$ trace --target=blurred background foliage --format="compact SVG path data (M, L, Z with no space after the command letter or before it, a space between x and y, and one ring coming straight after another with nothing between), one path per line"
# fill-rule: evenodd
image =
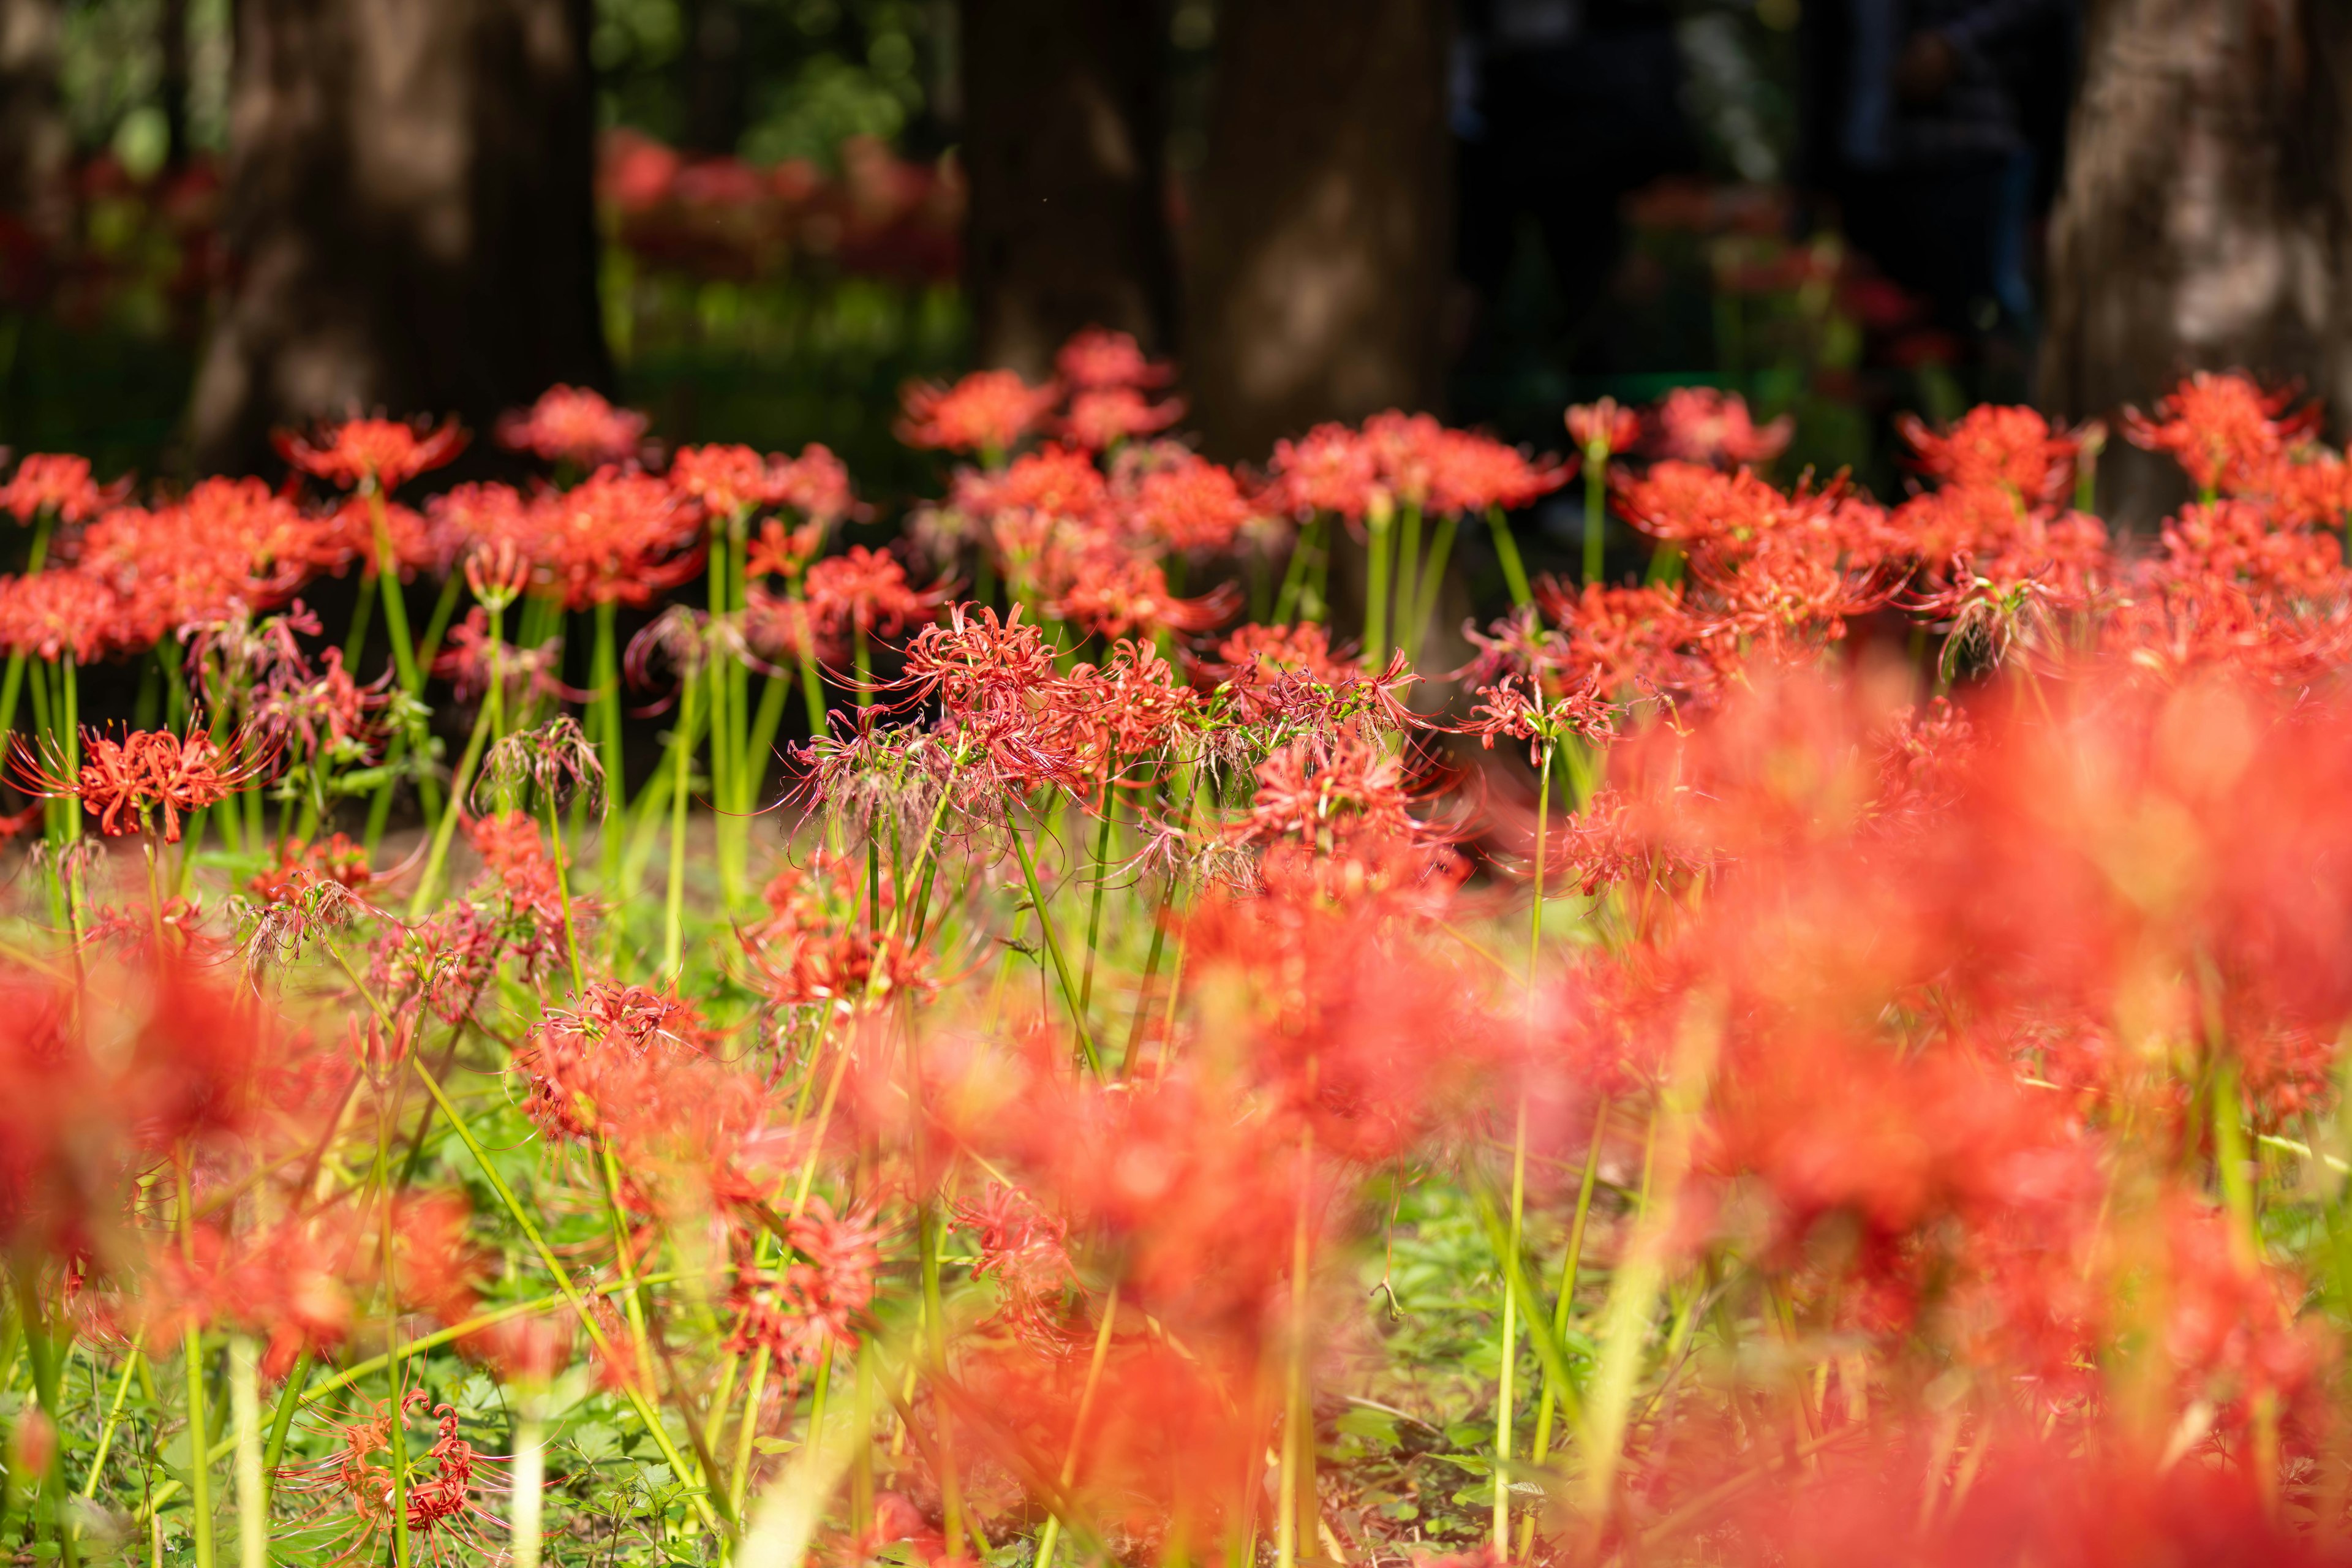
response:
M953 374L971 356L971 319L959 283L962 193L956 155L961 117L955 0L594 0L593 55L603 139L604 312L624 396L650 409L668 440L741 440L782 449L817 439L840 451L872 494L907 494L931 477L891 436L897 390L908 378ZM1797 0L1691 0L1674 8L1689 166L1624 202L1621 232L1596 223L1592 245L1610 253L1602 309L1571 297L1573 271L1534 220L1519 222L1500 289L1450 323L1449 416L1553 449L1562 405L1605 394L1644 402L1673 384L1712 383L1744 390L1760 415L1797 415L1795 460L1894 484L1882 435L1888 408L1958 406L1948 353L1822 229L1789 195L1798 128ZM75 240L31 289L23 258L0 321L0 435L19 449L80 449L105 471L182 472L179 436L211 298L230 74L230 0L69 0L60 75L77 148ZM1205 161L1219 16L1213 0L1178 0L1165 8L1171 202L1181 233L1187 189ZM162 38L184 26L184 60L166 60Z

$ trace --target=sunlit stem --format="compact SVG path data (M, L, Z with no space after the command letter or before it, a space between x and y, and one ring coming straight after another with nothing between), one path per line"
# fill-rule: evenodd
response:
M267 1447L263 1457L263 1469L265 1489L274 1485L274 1479L281 1463L294 1413L303 1397L303 1392L313 1360L311 1349L306 1342L288 1374L274 1413Z
M541 1558L545 1481L545 1458L541 1408L544 1397L535 1386L523 1390L516 1434L512 1465L511 1568L537 1568Z
M256 1346L249 1335L234 1335L229 1345L230 1388L235 1435L235 1473L237 1497L241 1568L265 1568L268 1561L268 1504L263 1482Z
M1276 600L1273 618L1276 625L1287 624L1297 610L1307 584L1310 564L1319 551L1326 524L1324 515L1318 511L1297 533Z
M1368 581L1364 628L1364 660L1368 668L1377 670L1387 661L1394 517L1392 508L1384 496L1376 495L1365 519L1368 534Z
M746 1389L744 1408L737 1436L737 1445L728 1488L731 1510L740 1515L746 1492L772 1353L764 1343L755 1352ZM821 1361L816 1382L816 1405L810 1426L812 1436L818 1430L831 1364L831 1345L828 1340Z
M1605 540L1607 466L1610 453L1606 444L1589 443L1584 455L1585 504L1582 581L1589 585L1601 581L1605 571Z
M872 706L874 696L871 687L871 649L866 631L862 622L854 622L853 626L853 668L856 687L856 699L857 707L862 710Z
M551 858L554 868L565 935L567 955L575 996L584 993L584 973L580 954L572 902L569 894L569 870L566 861L561 826L553 790L542 791L542 806L551 838Z
M946 1215L927 1210L919 1220L920 1265L923 1314L928 1356L934 1377L944 1378L948 1371L944 1314L940 1279L940 1244L947 1227ZM960 1548L965 1537L961 1481L955 1458L952 1426L942 1399L938 1409L938 1436L944 1536Z
M1510 1487L1514 1455L1515 1376L1517 1355L1517 1329L1518 1260L1521 1255L1527 1142L1527 1105L1522 1094L1517 1109L1514 1141L1509 1230L1501 1313L1501 1353L1497 1376L1492 1549L1498 1561L1510 1552Z
M1573 1315L1573 1306L1586 1232L1611 1107L1604 1097L1598 1109L1582 1173L1551 1321L1553 1342L1563 1342ZM1564 1392L1548 1365L1531 1449L1531 1464L1540 1466L1549 1455L1555 1407ZM1534 1517L1531 1513L1523 1521L1519 1553L1524 1557L1532 1543Z
M670 795L671 823L668 853L663 974L675 977L680 969L683 955L686 836L690 783L689 772L698 716L696 710L700 682L690 678L682 683L681 712L671 746L672 777Z
M205 1435L208 1430L203 1374L203 1350L201 1331L191 1325L184 1336L184 1373L190 1450L189 1488L191 1509L190 1527L195 1568L214 1568L213 1519L210 1492L209 1455L205 1452Z
M539 1226L495 1166L467 1120L436 1079L418 1053L409 1053L408 1063L466 1146L476 1165L556 1284L592 1342L608 1358L614 1352L603 1327L546 1241ZM696 1473L641 1392L631 1384L621 1391L677 1477ZM733 1519L723 1496L714 1499L712 1489L707 1486L690 1494L690 1504L711 1530L725 1531ZM331 953L382 1018L382 1005L355 973L341 952L331 947Z
M1299 1182L1291 1263L1291 1300L1286 1349L1285 1410L1277 1474L1276 1568L1296 1568L1301 1534L1314 1517L1307 1329L1311 1255L1310 1212L1313 1163L1313 1134L1311 1127L1300 1137Z
M494 612L488 616L488 686L451 784L451 793L435 831L427 860L409 905L408 921L417 923L430 910L470 784L504 699L500 633L501 613Z
M1065 1497L1076 1482L1083 1441L1108 1356L1118 1307L1120 1285L1115 1280L1104 1304L1089 1368L1056 1481ZM1060 1532L1061 1520L1057 1506L1039 1535L1034 1568L1052 1568Z
M1399 519L1394 575L1391 639L1400 649L1410 649L1413 641L1412 613L1417 597L1422 542L1423 517L1420 503L1409 501L1402 508Z
M1108 864L1118 799L1115 789L1107 784L1104 789L1100 821L1094 848L1094 875L1078 1004L1080 1014L1087 1013L1090 1005L1108 880Z
M1533 604L1531 587L1515 540L1500 506L1489 504L1486 513L1495 550L1516 608L1526 608Z
M617 605L608 600L594 605L591 679L596 742L604 780L606 827L601 846L603 881L606 894L613 897L621 874L623 836L614 829L627 819L616 626Z
M60 1505L65 1487L62 1458L65 1432L60 1360L73 1335L60 1317L63 1342L52 1339L49 1321L35 1282L36 1264L21 1258L9 1270L14 1279L23 1342L32 1366L36 1399L50 1425L52 1436L45 1469L30 1479L49 1506L47 1511L58 1535L60 1558L66 1568L72 1568L78 1558L75 1532L67 1526L67 1510Z
M1008 825L1008 833L1020 865L1032 905L1039 919L1042 935L1070 1012L1081 1051L1089 1068L1098 1079L1103 1070L1081 1001L1034 870L1034 866L1024 837L1016 826Z
M1458 516L1450 512L1440 519L1433 532L1431 547L1413 601L1410 620L1403 632L1403 646L1410 661L1418 661L1437 602L1459 523Z
M117 1384L80 1495L87 1500L94 1497L121 1422L122 1410L130 1390L143 1362L143 1332L135 1333L117 1381ZM79 1536L78 1525L74 1533Z

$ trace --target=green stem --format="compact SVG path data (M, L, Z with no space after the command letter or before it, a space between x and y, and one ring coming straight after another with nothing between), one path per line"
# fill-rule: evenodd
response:
M233 1414L241 1568L268 1568L268 1504L264 1486L259 1423L256 1346L248 1335L234 1335L229 1350L230 1384Z
M1388 628L1391 592L1393 514L1386 500L1376 499L1365 520L1368 531L1368 584L1365 608L1364 660L1368 668L1377 670L1386 662L1388 652Z
M1531 587L1515 540L1499 505L1489 505L1486 514L1495 550L1516 608L1524 609L1533 604Z
M551 854L558 887L565 935L567 954L575 996L584 994L584 973L580 954L572 902L569 897L568 874L561 826L552 791L542 791L542 804L551 838Z
M1417 663L1433 614L1458 527L1458 517L1449 513L1439 520L1414 598L1410 623L1404 632L1404 647L1410 662Z
M1058 1477L1059 1489L1066 1499L1074 1486L1084 1437L1108 1355L1118 1306L1119 1282L1114 1281L1104 1306L1091 1360ZM1057 1511L1050 1515L1039 1537L1034 1568L1052 1568L1062 1523Z
M203 1373L201 1331L191 1325L184 1335L184 1375L190 1458L188 1476L191 1504L191 1532L195 1568L214 1568L214 1549L206 1419Z
M675 979L679 973L683 953L683 913L686 860L686 834L690 787L690 766L697 720L696 707L701 682L689 679L684 682L680 719L672 744L671 817L667 886L663 974Z
M1044 940L1069 1009L1083 1056L1097 1078L1102 1077L1102 1068L1070 970L1058 940L1047 904L1042 892L1026 842L1016 825L1008 823L1008 834L1016 854L1033 905L1039 919Z
M1391 638L1398 647L1409 649L1412 644L1411 614L1416 600L1421 552L1423 520L1421 505L1410 501L1401 510L1394 570L1394 605L1391 619Z
M1094 849L1094 885L1092 889L1078 1005L1081 1014L1089 1011L1108 880L1108 867L1117 812L1117 793L1107 784L1104 791L1103 810Z
M1584 466L1585 489L1585 526L1583 542L1583 582L1588 584L1601 582L1605 570L1605 496L1608 452L1605 447L1587 448Z
M1319 511L1300 528L1295 539L1273 613L1273 624L1285 625L1291 620L1306 585L1310 561L1319 547L1325 523Z
M605 828L601 847L604 887L607 896L616 899L622 863L623 837L614 828L627 818L619 684L615 604L608 601L596 604L593 610L593 637L591 672L593 716L606 800Z
M1501 1322L1501 1352L1497 1378L1492 1540L1492 1550L1498 1562L1507 1558L1510 1549L1510 1482L1513 1465L1516 1389L1517 1284L1520 1274L1527 1144L1527 1106L1523 1094L1517 1108L1513 1152L1511 1200L1507 1253L1502 1271L1504 1289Z
M409 905L408 919L411 924L420 921L430 910L469 787L503 700L499 615L492 615L489 623L489 684L451 784L451 794L436 828L426 863Z

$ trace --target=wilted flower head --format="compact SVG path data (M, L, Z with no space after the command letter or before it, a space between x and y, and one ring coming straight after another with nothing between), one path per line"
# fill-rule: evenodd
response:
M596 750L572 717L564 714L533 730L520 731L502 737L486 754L475 792L478 801L485 790L495 792L530 784L550 802L583 792L591 811L602 810L604 774Z

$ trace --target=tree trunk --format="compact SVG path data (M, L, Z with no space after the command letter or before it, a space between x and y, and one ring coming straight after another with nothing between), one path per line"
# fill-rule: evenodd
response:
M0 229L15 226L52 252L70 239L71 210L67 180L71 142L60 104L58 74L62 14L59 0L0 0ZM12 245L0 242L0 291L11 285L30 289L39 279L14 278Z
M1042 376L1063 340L1089 324L1126 330L1153 349L1166 349L1171 338L1174 290L1163 154L1163 9L1160 0L964 0L961 23L963 152L970 189L967 271L981 361Z
M394 415L456 413L477 428L557 381L605 384L611 377L597 305L588 0L239 0L226 232L231 272L217 326L198 378L193 418L195 456L205 468L246 472L266 465L271 426L377 408Z
M1262 459L1274 439L1324 419L1354 419L1389 406L1435 407L1440 385L1440 331L1451 239L1446 79L1450 38L1447 0L1253 0L1221 7L1210 149L1188 245L1186 372L1194 398L1194 419L1213 454Z
M2074 109L2064 181L2051 231L2051 314L2042 353L2042 397L2066 418L2109 417L2126 403L2145 406L2189 369L2244 368L2272 381L2298 381L2326 398L2339 422L2352 414L2352 233L2347 233L2352 161L2346 109L2352 97L2352 16L2340 0L2094 0L2085 23L2084 73ZM2184 491L2168 463L2116 443L2102 464L2102 506L2116 518L2145 525L2176 504Z

